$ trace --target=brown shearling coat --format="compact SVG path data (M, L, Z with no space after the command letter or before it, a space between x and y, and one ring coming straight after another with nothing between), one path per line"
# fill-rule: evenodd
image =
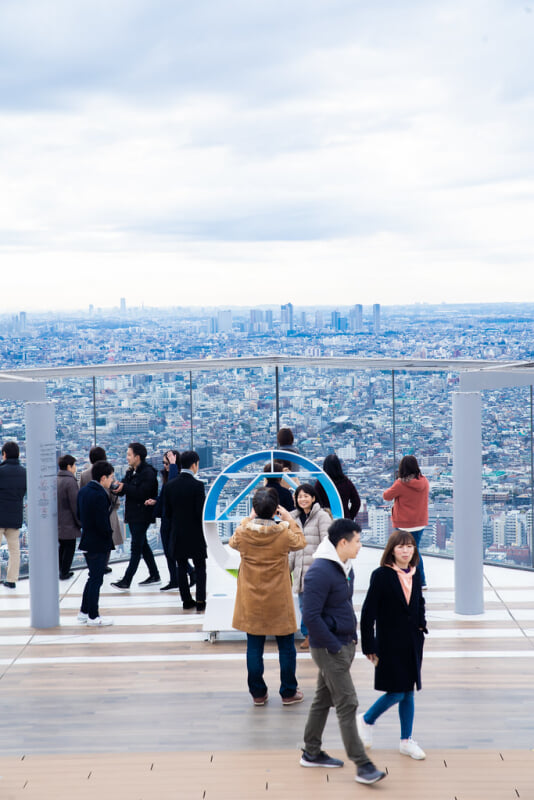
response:
M229 545L241 553L241 562L238 578L236 599L232 624L234 628L256 635L273 635L284 636L296 631L297 627L287 553L303 549L306 545L304 534L295 520L274 522L245 518L238 527L229 541Z

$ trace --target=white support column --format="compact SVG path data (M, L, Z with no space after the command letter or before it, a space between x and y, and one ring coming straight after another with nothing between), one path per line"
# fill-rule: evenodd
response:
M28 402L26 406L26 448L28 491L28 530L31 626L37 628L52 628L59 626L59 584L57 518L57 475L55 429L55 408L53 402Z
M453 469L454 479L453 490L454 512L455 574L455 613L471 615L484 613L483 592L482 480L481 433L481 395L477 392L454 392L453 397Z

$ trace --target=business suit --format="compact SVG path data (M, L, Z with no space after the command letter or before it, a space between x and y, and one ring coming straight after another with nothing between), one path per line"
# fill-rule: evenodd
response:
M167 483L164 489L164 500L167 515L171 522L171 548L178 565L178 583L184 606L191 608L194 604L190 593L187 570L188 559L192 559L196 570L196 603L203 609L206 598L206 568L207 548L203 530L203 509L205 498L204 484L195 478L194 472L184 468L179 475Z

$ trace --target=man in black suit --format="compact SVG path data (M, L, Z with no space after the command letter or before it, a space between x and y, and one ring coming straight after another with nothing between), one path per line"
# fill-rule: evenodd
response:
M203 531L202 515L205 498L204 484L196 478L199 467L199 454L195 451L186 451L181 454L181 471L178 476L167 483L164 490L166 512L171 521L171 547L178 565L178 582L184 610L195 608L199 611L204 611L206 606L206 567L207 549ZM188 579L188 559L192 559L196 572L196 602L192 599Z
M110 584L115 588L121 590L128 590L142 557L149 571L149 576L138 584L142 586L161 583L159 572L155 559L147 539L147 531L153 520L153 511L151 505L146 505L146 499L156 499L158 494L158 484L156 470L146 461L147 455L146 447L138 442L133 442L128 445L127 455L128 469L122 482L118 483L111 491L120 496L125 495L125 522L130 526L131 542L130 560L123 578Z
M109 513L110 505L109 490L114 478L114 467L106 461L99 461L92 467L92 478L88 484L79 491L77 498L77 516L82 526L82 535L80 540L79 549L84 552L89 571L89 575L83 594L78 620L82 624L99 627L113 624L113 619L100 617L98 608L100 587L101 587L110 552L114 547Z

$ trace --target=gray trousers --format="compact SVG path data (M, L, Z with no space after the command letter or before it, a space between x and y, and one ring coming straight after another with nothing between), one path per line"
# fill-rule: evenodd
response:
M312 757L322 750L322 737L330 708L335 707L341 734L348 758L358 765L368 762L369 758L357 731L356 716L358 701L350 670L355 655L355 642L342 646L340 653L333 655L323 648L311 648L311 655L319 670L315 694L310 709L304 733L304 748Z

